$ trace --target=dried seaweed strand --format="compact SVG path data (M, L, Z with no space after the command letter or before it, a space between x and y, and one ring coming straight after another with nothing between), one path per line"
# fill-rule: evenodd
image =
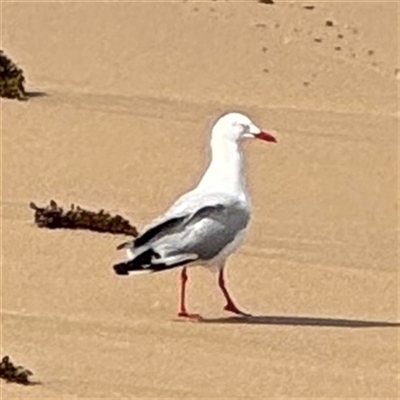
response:
M69 211L64 211L62 207L59 207L55 201L52 199L47 207L39 207L31 201L30 206L34 211L34 220L36 225L41 228L58 229L62 228L67 229L78 229L89 230L97 232L116 234L122 234L135 237L138 236L137 229L130 224L128 220L119 215L113 216L103 210L96 212L86 210L78 206L71 205Z
M6 56L2 50L0 50L0 96L2 97L21 100L27 100L27 94L24 87L25 79L22 70Z
M1 361L0 366L0 378L5 380L7 382L11 383L11 382L20 384L25 385L35 385L40 384L40 382L31 380L33 373L29 370L22 366L15 366L10 360L9 356L4 356Z

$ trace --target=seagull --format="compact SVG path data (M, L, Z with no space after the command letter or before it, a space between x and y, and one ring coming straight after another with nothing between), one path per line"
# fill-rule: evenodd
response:
M113 266L116 275L130 275L154 273L183 266L180 276L180 296L178 316L183 318L197 320L201 319L201 315L188 312L186 306L186 286L188 279L187 268L197 265L204 266L218 273L218 284L226 301L225 310L241 316L251 316L236 306L225 285L224 272L228 256L237 249L243 239L245 231L250 219L251 207L245 180L241 144L245 139L258 139L272 143L277 141L273 135L257 127L246 115L236 112L230 112L220 117L212 128L211 137L211 161L197 187L178 198L167 211L144 228L141 234L132 241L121 244L116 249L126 249L127 260Z

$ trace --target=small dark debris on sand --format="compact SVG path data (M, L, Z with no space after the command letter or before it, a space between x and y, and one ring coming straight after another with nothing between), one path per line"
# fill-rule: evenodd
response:
M135 237L138 235L137 229L130 225L129 221L119 215L113 216L103 210L96 212L86 210L78 206L71 205L70 209L66 211L59 207L55 201L51 200L49 206L42 208L31 202L29 207L34 210L34 220L36 225L41 228L58 229L60 228L89 230L97 232L116 234L122 234Z
M314 10L315 8L315 6L309 5L307 7L307 5L303 7L304 9L309 10Z
M6 56L4 52L0 49L0 96L6 98L22 100L27 100L27 94L24 87L25 79L22 70Z
M314 38L314 42L321 43L322 42L322 38Z
M334 22L330 20L327 20L325 24L325 25L329 27L333 27L334 26Z
M274 1L272 0L258 0L259 3L264 4L274 4Z
M29 370L21 366L15 366L10 360L9 356L4 356L1 361L0 366L0 378L4 379L7 382L11 383L11 382L20 384L25 385L36 385L41 383L37 381L33 381L31 377L32 377L33 373Z

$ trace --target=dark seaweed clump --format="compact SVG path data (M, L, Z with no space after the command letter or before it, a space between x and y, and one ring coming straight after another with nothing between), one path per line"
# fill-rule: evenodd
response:
M21 100L27 100L27 94L24 87L25 80L22 69L21 69L6 56L2 50L0 50L0 96L2 97Z
M0 366L0 378L8 382L12 382L24 385L33 385L40 383L37 381L32 381L31 378L33 374L31 371L22 366L15 366L10 360L9 356L4 356L1 361Z
M36 225L41 228L58 229L60 228L89 230L97 232L116 234L122 234L135 237L138 235L137 229L130 224L128 220L119 215L113 216L103 210L96 212L86 210L78 206L71 205L70 209L66 212L52 199L47 207L38 207L31 201L30 206L34 211L34 220Z

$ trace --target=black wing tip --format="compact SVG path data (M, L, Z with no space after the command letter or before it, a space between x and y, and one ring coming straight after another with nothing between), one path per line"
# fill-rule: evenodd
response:
M128 267L127 263L121 263L113 266L114 272L118 275L128 275L129 273Z

